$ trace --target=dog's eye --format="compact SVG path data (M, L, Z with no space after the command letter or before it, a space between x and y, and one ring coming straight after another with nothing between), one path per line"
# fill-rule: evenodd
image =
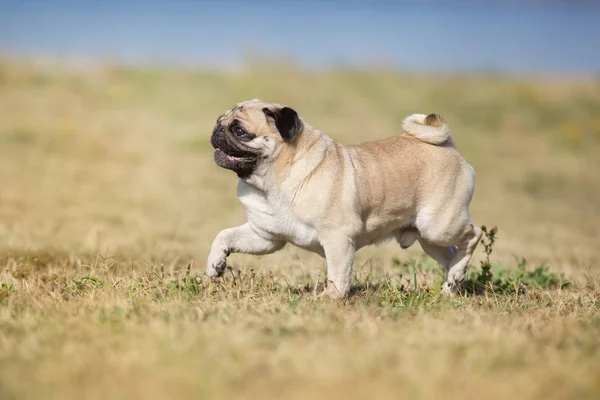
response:
M240 126L236 126L233 131L236 135L241 136L245 135L247 133L245 129L244 128Z

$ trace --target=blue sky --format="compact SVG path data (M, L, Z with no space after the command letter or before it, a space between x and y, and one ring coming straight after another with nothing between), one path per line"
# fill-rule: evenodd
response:
M247 55L258 52L274 59L283 59L299 63L306 67L320 67L342 62L359 66L384 62L403 69L446 71L491 69L504 72L579 73L597 74L600 70L600 3L585 1L389 1L269 1L87 0L0 0L0 54L75 59L109 59L127 62L157 62L200 66L223 67L239 65Z

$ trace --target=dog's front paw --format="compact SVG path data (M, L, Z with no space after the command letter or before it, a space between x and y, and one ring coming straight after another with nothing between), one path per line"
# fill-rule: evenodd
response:
M334 285L330 283L318 296L318 298L322 299L337 300L347 297L348 293L342 292L338 290L337 289Z
M220 252L216 254L215 253L211 253L208 258L206 272L209 277L213 278L222 276L227 266L226 261L226 254Z

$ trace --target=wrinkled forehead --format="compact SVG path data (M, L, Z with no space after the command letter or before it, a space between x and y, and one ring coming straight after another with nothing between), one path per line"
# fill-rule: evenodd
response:
M217 123L225 123L230 122L235 119L239 119L248 121L256 118L264 116L262 109L271 105L262 101L258 99L252 99L254 100L249 100L238 103L234 106L226 111L218 118Z

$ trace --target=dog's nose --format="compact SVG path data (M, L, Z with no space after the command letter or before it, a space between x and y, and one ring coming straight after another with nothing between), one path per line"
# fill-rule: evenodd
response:
M213 132L211 136L211 143L214 148L218 148L219 146L218 142L219 142L223 141L224 135L224 127L220 125L216 125L213 130Z
M213 130L213 135L214 135L218 134L223 133L224 129L222 125L219 124L215 126Z

